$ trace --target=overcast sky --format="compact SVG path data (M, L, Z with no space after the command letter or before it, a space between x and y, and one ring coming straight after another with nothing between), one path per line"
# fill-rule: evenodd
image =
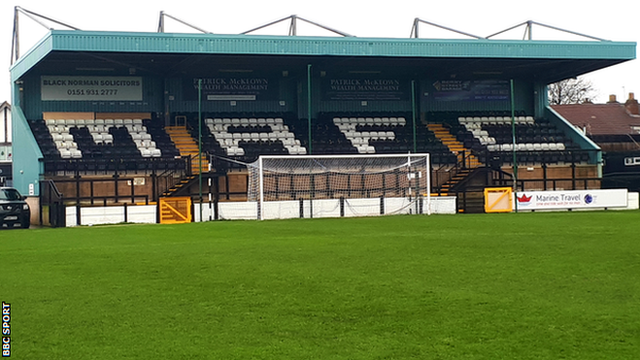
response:
M10 101L9 71L14 8L18 6L84 30L131 31L156 32L158 24L159 12L164 12L213 33L236 34L293 14L359 37L409 38L413 21L416 17L479 36L487 36L528 20L534 21L609 40L640 42L640 0L606 1L543 0L531 1L507 0L458 0L454 2L419 0L369 1L333 0L308 1L300 0L244 0L223 1L161 0L151 1L121 0L99 1L53 0L3 0L0 4L0 49L4 49L0 57L0 101ZM596 102L606 102L609 94L615 94L621 100L627 99L627 92L636 92L636 98L640 98L640 60L634 60L587 75L599 92ZM46 29L24 15L20 15L20 49L23 54L47 33ZM578 40L575 36L534 26L533 40ZM465 38L421 24L420 38ZM170 19L166 19L165 32L196 32ZM304 24L298 24L298 35L331 35ZM277 35L287 35L288 23L258 33ZM506 39L522 39L525 30L521 27L497 38ZM65 28L49 23L55 30Z

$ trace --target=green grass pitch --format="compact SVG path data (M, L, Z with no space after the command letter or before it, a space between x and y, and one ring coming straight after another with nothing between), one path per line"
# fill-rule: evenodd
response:
M371 218L218 222L178 225L133 225L0 231L0 300L11 304L11 334L12 358L19 359L496 359L640 359L640 212L629 211L476 215L396 216Z

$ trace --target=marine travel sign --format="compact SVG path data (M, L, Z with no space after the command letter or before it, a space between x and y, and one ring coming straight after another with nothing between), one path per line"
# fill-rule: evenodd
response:
M141 77L121 77L99 76L41 76L41 101L143 101L143 93L142 88L143 82Z
M588 208L606 208L627 207L627 200L628 198L626 189L612 189L610 190L578 190L556 191L533 191L517 192L516 199L518 209L523 210L579 209Z

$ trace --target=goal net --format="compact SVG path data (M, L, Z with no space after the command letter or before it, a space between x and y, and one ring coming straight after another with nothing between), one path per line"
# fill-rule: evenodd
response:
M394 214L430 214L430 162L428 154L379 154L377 155L326 155L262 156L255 162L249 165L248 192L248 201L257 203L257 218L264 219L303 217L322 217L367 216Z

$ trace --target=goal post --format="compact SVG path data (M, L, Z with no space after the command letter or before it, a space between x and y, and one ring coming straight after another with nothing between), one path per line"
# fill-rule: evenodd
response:
M253 163L248 166L249 173L248 184L248 200L257 203L257 219L267 219L301 217L322 217L367 216L393 214L431 214L431 175L429 154L372 154L370 155L295 155L261 156Z

